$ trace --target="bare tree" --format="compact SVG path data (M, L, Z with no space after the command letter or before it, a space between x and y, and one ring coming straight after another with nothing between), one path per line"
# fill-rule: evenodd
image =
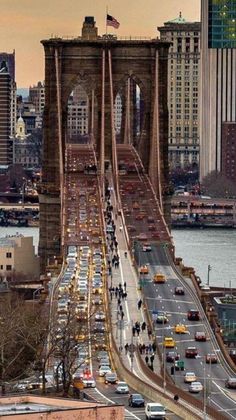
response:
M30 364L35 358L37 348L40 341L40 336L41 332L39 312L34 309L30 308L22 301L18 299L12 299L12 294L8 299L4 299L0 306L0 379L3 391L4 393L4 383L15 378L19 377L24 374Z
M228 179L221 172L215 171L213 171L203 179L202 184L202 190L205 194L209 195L214 198L231 198L236 196L236 186L234 182Z

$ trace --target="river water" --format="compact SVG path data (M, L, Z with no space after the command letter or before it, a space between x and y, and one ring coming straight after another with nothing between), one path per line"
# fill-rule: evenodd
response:
M185 265L194 267L197 275L199 275L203 283L207 283L207 277L208 265L211 265L210 277L210 285L225 287L230 287L230 281L231 283L231 287L236 287L236 229L188 229L173 229L172 234L174 241L176 252L176 256L183 258Z
M210 278L210 285L230 287L230 281L232 287L236 287L236 230L230 229L189 229L173 229L172 234L176 251L176 256L183 258L184 264L195 268L195 272L201 278L203 283L207 283L207 277L208 265L211 265ZM39 232L39 228L0 227L0 238L9 235L15 235L17 232L25 236L33 236L33 241L36 253L38 249Z

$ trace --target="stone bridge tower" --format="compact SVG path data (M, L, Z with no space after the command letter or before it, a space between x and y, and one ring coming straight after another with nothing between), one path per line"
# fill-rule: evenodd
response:
M128 79L138 85L143 99L142 124L139 144L136 146L145 167L149 173L157 193L161 184L164 196L168 182L168 121L167 98L167 59L169 44L156 39L117 39L114 35L98 36L97 30L93 17L86 17L82 30L82 36L71 39L53 38L42 41L45 52L45 98L42 184L39 189L40 213L40 230L39 253L41 257L41 268L44 269L49 257L61 255L62 251L61 236L61 212L63 179L65 168L65 148L67 136L67 105L68 99L75 86L80 84L88 95L90 106L95 103L93 112L94 118L93 124L90 117L90 133L93 134L95 148L97 152L98 161L105 158L101 156L101 142L104 142L104 153L106 159L110 159L112 153L111 130L111 114L112 110L110 93L112 88L114 99L119 90L124 92ZM102 114L104 118L104 138L101 137ZM158 172L160 180L159 188L157 184ZM159 156L159 166L156 160ZM102 111L102 98L104 103Z

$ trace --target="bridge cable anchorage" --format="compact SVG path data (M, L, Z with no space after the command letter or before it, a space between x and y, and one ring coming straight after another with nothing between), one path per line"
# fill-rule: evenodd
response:
M112 142L112 161L114 180L115 192L118 205L118 209L121 209L121 203L119 189L118 167L117 157L116 136L115 131L114 110L114 100L113 87L112 68L112 64L111 51L109 48L108 53L109 72L110 92L110 96L111 116L111 120Z
M104 136L105 128L105 50L103 47L102 54L102 91L101 112L101 133L100 154L100 177L101 193L104 200L105 194L105 184L104 186L105 178L105 159L104 155L105 135Z
M59 63L58 48L55 48L55 59L56 77L56 81L57 103L57 120L58 124L59 152L59 166L60 190L61 212L60 219L61 217L61 245L64 246L64 191L64 171L63 164L62 141L62 122L61 117L62 113L61 106L61 87L59 71Z

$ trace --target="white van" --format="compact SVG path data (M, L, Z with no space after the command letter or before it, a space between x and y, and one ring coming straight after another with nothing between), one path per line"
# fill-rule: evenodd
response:
M164 406L162 404L158 403L147 403L145 409L146 420L147 419L164 420L166 415L166 410Z

